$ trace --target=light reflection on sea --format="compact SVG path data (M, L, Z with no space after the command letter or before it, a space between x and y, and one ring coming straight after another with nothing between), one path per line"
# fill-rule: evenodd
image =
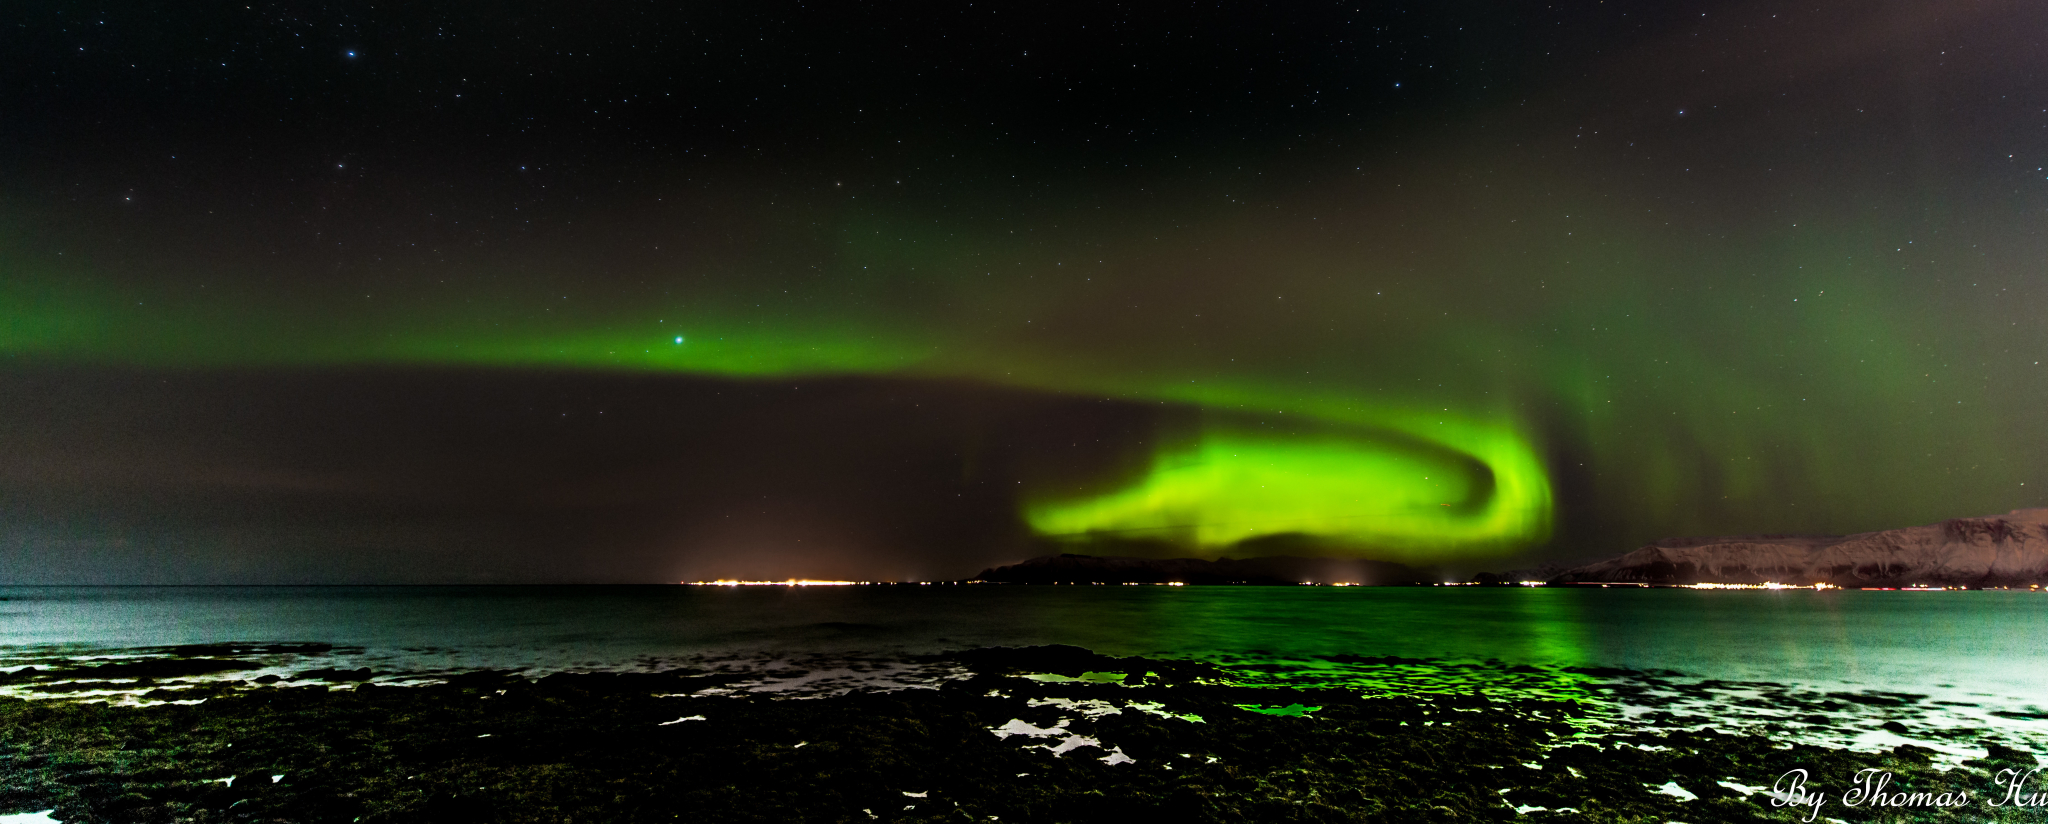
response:
M1593 707L1606 723L1754 729L1795 740L1868 749L1913 742L1961 757L1987 737L2048 753L2048 693L2036 685L2048 666L2048 595L2018 591L1922 592L1703 591L1638 589L982 586L830 587L826 588L484 587L0 588L0 669L141 654L138 648L224 642L333 644L333 650L244 656L264 668L207 677L215 680L369 667L378 682L404 683L471 668L528 671L707 669L757 673L754 688L800 692L930 684L959 670L919 657L972 647L1071 644L1109 655L1200 659L1228 666L1247 684L1346 687L1379 693L1467 692L1576 700ZM135 684L107 683L64 695L136 694ZM0 693L47 695L14 684Z

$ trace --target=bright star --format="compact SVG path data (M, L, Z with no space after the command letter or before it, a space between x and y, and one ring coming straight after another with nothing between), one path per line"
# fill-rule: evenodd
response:
M682 336L678 336L673 339L676 344L681 344L684 342L684 338Z

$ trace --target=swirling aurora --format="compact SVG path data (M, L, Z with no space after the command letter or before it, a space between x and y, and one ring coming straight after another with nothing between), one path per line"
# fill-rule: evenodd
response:
M40 130L15 132L0 201L0 347L14 369L297 372L372 367L681 375L767 383L830 376L984 385L1184 410L1182 427L1146 442L1143 464L1102 482L1017 480L1011 517L1045 539L1146 539L1213 556L1270 536L1308 536L1322 550L1418 561L1489 559L1708 532L1872 529L2033 504L2048 433L2040 312L2048 189L2016 135L2038 132L2041 88L2012 78L2040 54L2001 50L2011 20L1961 12L1919 20L1928 38L1980 38L1982 55L1940 63L1916 86L1866 82L1901 59L1898 19L1798 19L1765 33L1769 10L1745 5L1639 24L1591 7L1570 12L1618 41L1541 38L1485 15L1448 16L1385 40L1427 58L1425 36L1490 37L1497 54L1455 50L1394 86L1365 80L1406 73L1324 43L1325 61L1291 75L1316 93L1262 86L1204 109L1142 102L1191 82L1153 75L1076 100L925 98L901 65L828 82L775 55L765 76L709 68L697 79L654 78L646 62L560 63L545 83L484 52L453 52L450 65L297 63L278 80L227 68L148 112L148 125L93 132L87 115L160 92L110 68L77 79L98 97L24 80L7 99L12 112L43 104ZM1924 96L1989 82L2007 96L1928 132ZM808 88L818 113L772 117L713 83ZM1876 34L1824 59L1755 57L1834 25ZM1021 83L1034 89L1102 77L1085 43ZM109 33L99 45L168 71L204 60ZM563 89L604 82L622 90L591 117ZM209 116L247 129L253 155L208 136ZM329 72L353 97L300 101ZM1313 40L1320 17L1276 25ZM642 104L682 90L697 104ZM323 133L351 116L376 126ZM750 126L703 125L741 112Z

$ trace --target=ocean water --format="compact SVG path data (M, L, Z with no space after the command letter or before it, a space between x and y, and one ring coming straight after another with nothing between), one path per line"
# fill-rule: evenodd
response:
M0 587L0 671L173 655L161 646L198 644L320 644L224 652L263 667L196 680L367 668L375 682L412 683L466 669L514 669L529 672L692 668L754 673L741 688L813 694L858 687L917 688L960 674L938 654L977 647L1070 644L1108 655L1195 659L1222 664L1246 684L1343 687L1381 693L1461 692L1563 698L1595 706L1602 723L1753 729L1812 743L1868 749L1914 743L1958 759L1979 754L1990 739L2048 754L2048 596L2031 592L1692 591L1663 589L998 586L931 585L876 587ZM60 694L133 701L142 688L87 682ZM0 692L29 696L52 694L14 685Z

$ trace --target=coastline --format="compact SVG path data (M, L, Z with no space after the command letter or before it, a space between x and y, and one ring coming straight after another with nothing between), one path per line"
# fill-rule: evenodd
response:
M972 649L921 662L946 676L926 687L823 689L808 693L733 690L744 679L731 672L558 673L535 678L498 670L457 673L409 686L383 686L352 670L316 673L327 682L226 680L175 687L130 682L146 706L63 698L0 698L0 813L51 810L58 821L822 821L1452 821L1464 820L1709 821L1803 820L1808 808L1772 805L1767 788L1793 770L1808 770L1814 788L1840 796L1858 770L1883 770L1896 790L1967 791L1968 809L1835 807L1825 815L1842 820L2042 820L2038 807L1986 807L2000 771L2034 767L2032 754L1991 742L1978 758L1951 759L1910 743L1876 753L1817 746L1760 733L1722 731L1670 713L1615 723L1578 701L1450 693L1389 695L1342 688L1253 685L1216 663L1102 656L1070 646ZM159 660L231 662L227 656Z

